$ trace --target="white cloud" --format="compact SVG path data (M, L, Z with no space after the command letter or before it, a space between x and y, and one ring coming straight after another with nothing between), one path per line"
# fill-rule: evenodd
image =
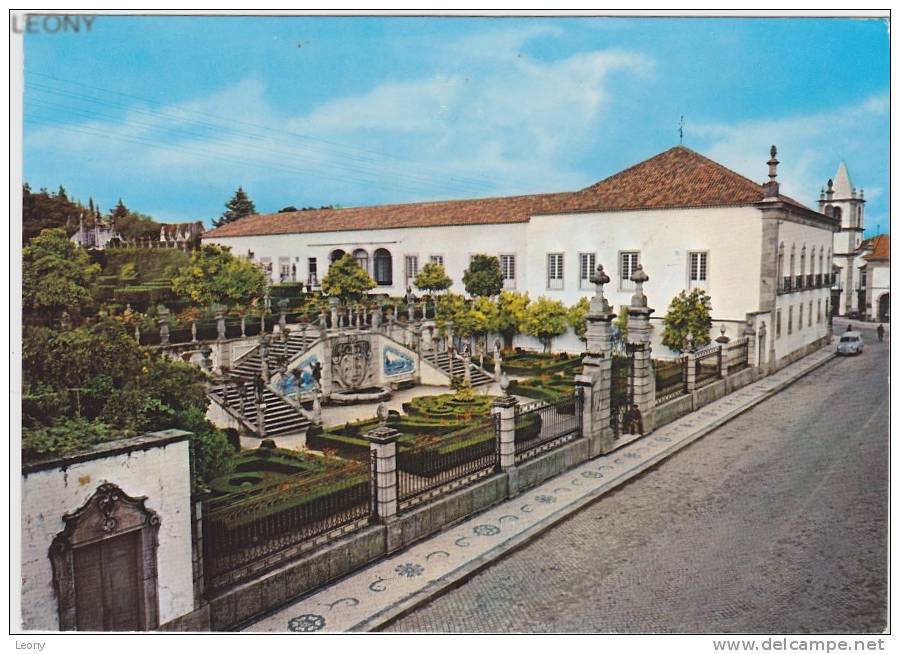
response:
M99 173L139 175L156 184L192 179L199 183L232 189L236 181L281 193L274 203L298 203L301 192L312 202L336 201L343 203L458 197L577 188L585 180L573 163L589 144L601 118L613 108L612 76L622 74L630 79L651 74L654 63L642 55L620 50L591 51L549 61L534 59L521 52L528 39L560 35L558 27L536 25L467 37L435 48L446 54L444 63L418 79L388 81L359 94L335 98L302 115L285 115L274 109L260 80L246 79L233 86L186 103L164 107L136 106L120 120L93 120L29 130L28 147L55 151L65 158L76 156Z
M811 114L724 125L720 124L692 125L691 133L701 141L703 154L757 181L766 181L769 145L774 144L778 147L778 177L782 192L812 207L816 206L819 190L835 173L841 159L846 161L854 184L864 187L871 185L866 191L867 200L872 201L879 195L883 171L878 169L877 162L887 160L886 126L888 110L888 96L879 94L855 103Z

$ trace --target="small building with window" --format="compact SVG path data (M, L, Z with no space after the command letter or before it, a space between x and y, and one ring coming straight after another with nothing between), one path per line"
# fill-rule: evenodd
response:
M321 280L331 263L349 252L378 284L372 292L402 296L425 262L442 262L453 283L452 292L464 293L462 278L472 256L483 253L499 257L505 288L551 298L570 305L594 292L589 276L600 263L612 279L605 292L613 306L627 305L635 288L629 278L640 264L651 277L645 288L654 317L656 337L663 331L660 322L672 298L683 290L702 289L711 296L716 333L724 323L731 337L740 336L748 319L755 328L766 325L767 342L761 357L779 361L827 335L834 233L841 227L839 218L807 207L780 193L774 147L769 162L769 181L761 185L683 146L677 146L580 190L572 192L322 210L249 216L206 233L203 241L230 246L235 253L254 251L262 262L288 259L300 268L298 280ZM790 313L789 329L775 325L780 311L782 322ZM805 304L805 323L798 319Z

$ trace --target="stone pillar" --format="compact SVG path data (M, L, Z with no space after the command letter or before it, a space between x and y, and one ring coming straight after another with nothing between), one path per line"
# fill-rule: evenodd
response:
M217 309L216 314L217 336L218 340L225 340L226 336L226 329L224 311L221 309Z
M500 344L500 340L495 340L494 347L494 353L493 357L494 361L494 373L495 379L499 381L501 379L502 371L502 357Z
M280 333L285 333L286 329L286 317L287 305L288 303L286 299L281 299L278 304L279 308L279 329Z
M766 356L766 340L767 338L766 333L767 331L765 322L761 322L758 331L758 336L759 366L768 366L770 360L774 360L774 344L770 352L770 356Z
M191 326L192 343L196 343L197 341L197 328L196 321L192 321Z
M512 497L518 494L518 479L515 464L515 422L518 400L507 394L509 380L504 376L500 382L504 392L503 396L495 399L491 406L491 412L499 422L499 431L498 435L499 441L500 466L501 470L507 473L508 485L508 497Z
M612 322L615 316L603 294L603 286L611 280L603 271L602 265L598 265L591 279L595 286L595 294L590 303L590 308L586 318L586 344L587 352L583 360L583 372L575 377L575 384L582 389L583 396L582 411L583 436L589 441L589 456L593 458L611 450L613 442L613 434L610 425L610 414L612 371Z
M259 341L260 370L264 382L268 383L269 379L268 356L269 352L268 347L268 340L264 334L260 334Z
M463 373L464 383L467 385L471 386L472 379L471 378L471 356L468 347L468 345L464 351L463 358L464 369Z
M159 312L158 324L160 333L160 342L163 346L169 344L169 335L168 314L168 310Z
M140 338L141 334L140 329L140 325L136 323L134 330L134 336L137 343L140 344Z
M688 393L692 393L696 388L696 374L695 351L692 333L688 332L686 339L686 349L685 353L687 370L686 383Z
M632 387L633 391L633 402L642 415L645 434L653 430L651 415L655 405L655 378L652 367L651 357L649 316L655 311L647 306L647 299L643 292L643 284L650 279L643 269L639 263L630 279L637 285L628 310L628 343L634 350Z
M381 308L380 307L373 309L371 320L372 329L377 331L380 328L382 320Z
M331 324L330 322L331 329L337 329L339 325L338 324L338 310L337 305L338 301L335 297L329 299L330 310L330 314Z
M398 511L397 475L396 460L397 447L396 442L399 432L385 424L381 425L366 434L366 438L369 442L374 462L373 478L374 506L378 521L384 523L395 521Z
M264 391L265 393L266 381L261 377L256 377L254 381L254 396L256 408L256 419L257 433L260 438L265 438L266 434L265 421L265 415L266 405Z
M246 337L246 316L242 314L241 319L241 338Z

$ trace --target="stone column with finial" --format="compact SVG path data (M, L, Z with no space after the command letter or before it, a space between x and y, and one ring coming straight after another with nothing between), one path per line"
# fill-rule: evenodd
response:
M761 367L768 366L769 357L767 356L766 337L766 324L764 321L760 323L758 330L758 365Z
M756 331L755 331L752 317L748 316L748 317L742 331L742 337L747 338L747 350L748 366L753 367L757 366L757 361L756 354L757 350Z
M502 362L501 343L499 339L495 339L494 344L494 351L493 355L494 361L494 375L495 379L499 381L501 377L502 369Z
M728 358L728 348L727 346L730 340L726 335L726 328L723 323L720 327L720 335L714 340L719 344L720 352L719 361L720 365L719 376L723 379L727 378L729 365Z
M696 365L694 339L692 332L688 331L685 341L685 350L684 352L687 372L686 377L686 389L688 393L692 393L696 388Z
M643 291L643 286L650 278L639 263L630 278L636 286L628 311L628 344L633 351L632 383L633 395L633 404L640 413L646 434L653 430L652 412L655 407L655 377L653 373L651 357L650 334L651 328L649 319L654 310L647 307L647 299Z
M396 460L397 450L396 440L400 432L386 425L389 413L386 405L382 402L378 405L377 412L380 425L366 434L374 462L373 471L374 504L376 511L376 517L379 522L386 523L395 521L398 511L397 474Z
M471 376L471 355L470 350L467 343L463 351L463 363L464 367L463 374L464 384L467 386L471 386L472 379Z
M509 393L509 379L504 372L499 378L499 382L503 395L493 400L491 407L491 412L496 422L499 454L499 463L501 470L507 473L508 487L508 497L512 497L518 494L518 477L515 464L515 422L518 400Z
M329 298L330 318L330 326L332 330L338 329L338 304L339 300L335 297Z
M595 285L595 294L591 299L588 313L586 317L586 353L583 360L583 372L575 377L575 383L582 394L582 417L583 433L589 443L589 456L593 458L611 450L613 442L613 434L610 425L612 374L612 344L613 338L612 325L615 315L603 293L603 286L611 280L599 264L589 280Z
M278 301L279 315L279 319L278 323L279 327L279 332L283 334L286 333L286 315L288 303L288 300L285 298Z
M163 346L169 344L169 335L170 337L168 320L169 316L169 310L163 306L161 306L158 312L158 320L157 320L160 332L160 341Z
M259 345L260 369L260 373L264 381L268 383L270 377L268 364L269 346L269 341L265 334L260 334L258 341Z

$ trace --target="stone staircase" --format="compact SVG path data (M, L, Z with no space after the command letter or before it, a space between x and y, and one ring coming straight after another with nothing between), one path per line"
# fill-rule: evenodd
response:
M252 380L261 373L261 362L260 349L258 345L238 359L229 373L247 380ZM305 351L319 336L315 333L303 333L299 331L289 331L287 338L287 356L289 360ZM267 364L271 375L278 369L280 359L284 353L283 342L276 336L271 338L268 348Z
M279 395L267 387L263 394L265 404L264 417L265 437L270 438L303 432L312 424L301 412ZM208 394L218 403L229 408L235 415L241 415L241 404L240 395L236 387L219 385L211 388ZM244 414L243 419L247 426L258 436L262 437L257 426L257 415L253 400L252 384L248 382L245 386Z
M449 375L451 378L462 379L464 375L465 364L463 360L457 357L450 358L448 352L438 352L436 358L436 362L438 367ZM473 387L488 384L494 381L492 377L483 369L473 362L470 362L470 368L471 382ZM433 364L435 363L434 353L430 352L423 355L423 359Z

